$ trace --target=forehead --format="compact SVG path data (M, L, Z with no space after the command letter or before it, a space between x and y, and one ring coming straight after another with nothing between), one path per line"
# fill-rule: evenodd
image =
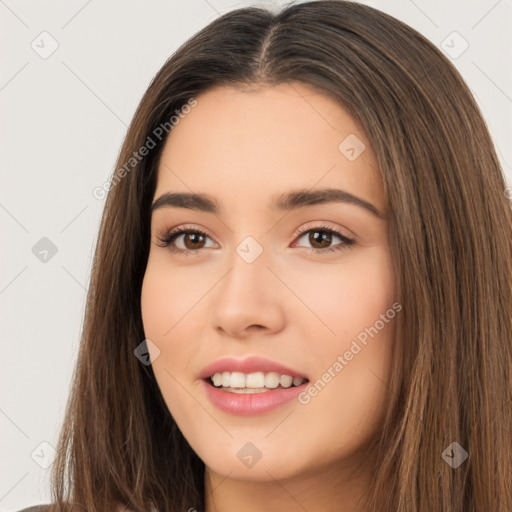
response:
M363 131L349 113L334 100L299 83L291 83L240 90L230 87L215 87L197 97L197 105L175 125L167 139L159 166L156 196L168 191L203 192L219 197L221 202L228 201L242 205L255 196L266 198L291 189L340 187L371 202L384 211L384 199L380 174L376 157Z

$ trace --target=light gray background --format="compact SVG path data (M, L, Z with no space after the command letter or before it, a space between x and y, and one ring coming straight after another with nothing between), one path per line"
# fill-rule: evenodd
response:
M138 1L106 0L26 1L0 0L0 100L1 104L0 145L1 156L0 221L4 243L0 252L1 362L0 427L1 431L0 510L9 511L50 500L48 485L49 469L42 468L52 463L51 445L55 446L77 352L93 251L104 201L93 198L92 191L109 179L130 119L152 77L175 49L194 33L226 11L246 5L280 6L286 2L229 2L225 0ZM463 47L464 41L452 33L456 30L470 47L453 61L471 88L484 113L504 167L508 184L512 184L512 151L510 141L512 118L512 67L510 63L512 0L384 0L363 2L402 19L441 48L444 40L457 54ZM33 254L32 247L45 236L57 246L57 253L44 263ZM46 59L39 55L51 49L52 38L59 44L55 52ZM52 36L39 36L44 30Z

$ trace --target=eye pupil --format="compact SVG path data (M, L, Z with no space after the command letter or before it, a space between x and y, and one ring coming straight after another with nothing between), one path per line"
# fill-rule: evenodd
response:
M197 242L204 242L204 237L204 236L198 233L185 233L184 236L185 246L190 249L197 249ZM193 239L192 246L189 246L187 242L191 239Z
M316 243L319 243L327 241L328 245L330 244L331 240L331 233L328 233L324 231L311 231L310 234L310 240L309 240L313 247L314 247ZM319 248L325 248L325 245L323 245Z

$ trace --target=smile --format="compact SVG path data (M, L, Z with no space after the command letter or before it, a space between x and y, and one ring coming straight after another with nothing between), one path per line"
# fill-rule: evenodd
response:
M210 402L220 410L231 415L242 416L252 416L272 411L289 402L296 401L298 396L309 384L309 380L301 377L294 377L274 372L265 373L257 372L246 374L239 372L218 372L203 380L204 390Z
M300 377L288 375L283 375L276 372L255 372L246 374L241 372L230 372L227 371L214 373L210 378L210 382L216 387L228 392L235 393L256 393L267 392L276 389L283 389L300 386L306 379Z

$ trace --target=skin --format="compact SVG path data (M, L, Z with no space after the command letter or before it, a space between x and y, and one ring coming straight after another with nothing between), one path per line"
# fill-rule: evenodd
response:
M382 423L394 340L394 320L389 321L307 405L292 401L266 413L252 416L236 416L217 409L207 397L198 373L207 365L224 356L262 356L298 370L315 382L347 351L360 332L376 322L395 303L395 277L389 249L385 196L377 161L365 134L351 116L334 101L298 82L240 90L226 87L212 88L197 98L198 104L173 129L166 142L159 167L155 200L167 191L206 193L216 198L222 210L217 214L172 207L159 208L152 213L152 242L142 290L142 312L145 334L161 352L150 349L156 379L169 409L188 442L205 463L206 511L364 511L361 499L369 491L372 454L365 451ZM355 204L333 203L315 205L284 213L269 208L269 197L299 188L314 189L326 187L343 189L373 204L384 215L381 219ZM168 229L187 224L209 234L193 255L194 241L181 234L173 246L190 251L188 255L178 254L158 245ZM334 235L330 242L315 245L308 232L297 237L299 227L313 228L325 225L355 240L354 245L341 251L321 252L321 247L334 247L344 243ZM246 236L252 236L262 247L263 253L250 265L236 253L236 248ZM367 148L352 162L337 147L350 134L355 134ZM250 441L261 451L261 459L249 469L237 457L238 450Z

